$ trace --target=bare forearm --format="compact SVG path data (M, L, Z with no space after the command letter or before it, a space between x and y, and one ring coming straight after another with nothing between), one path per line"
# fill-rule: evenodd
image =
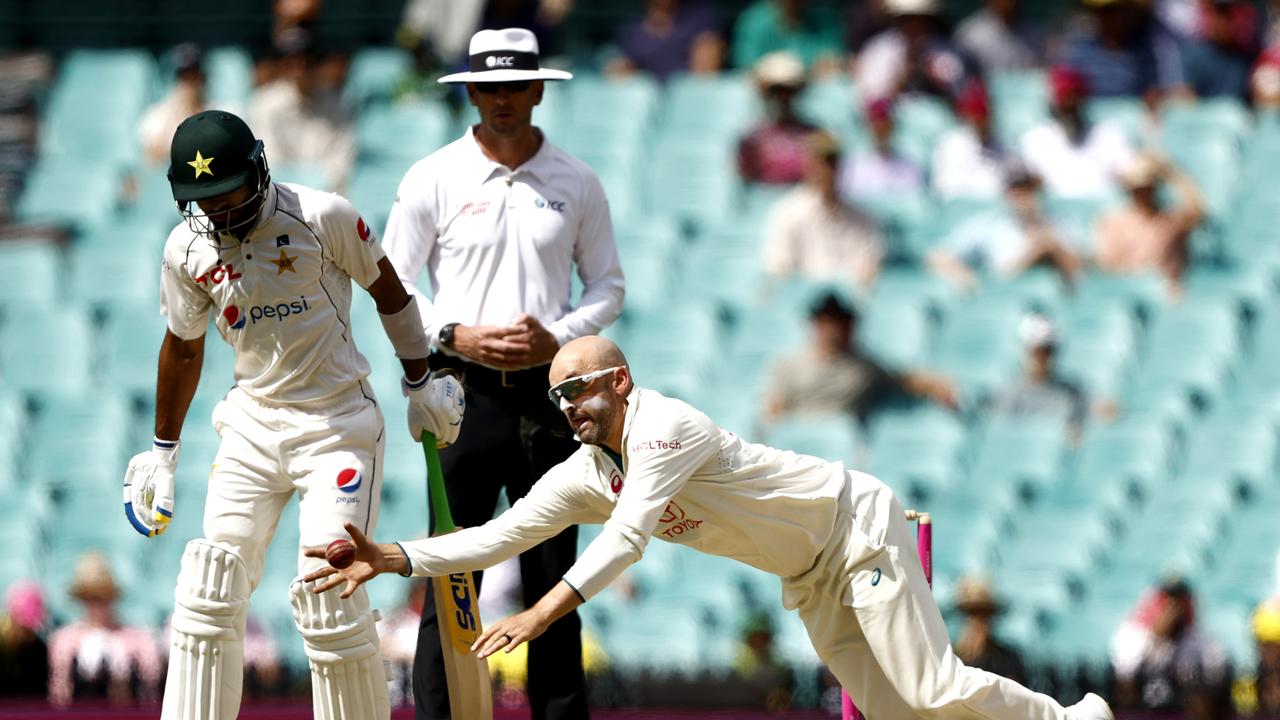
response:
M544 624L549 625L572 611L582 604L582 600L577 591L572 588L568 583L562 580L554 586L537 602L532 610L537 613Z
M203 337L193 341L184 341L171 333L167 332L159 356L157 378L155 437L167 440L179 440L185 418L198 385L203 361Z

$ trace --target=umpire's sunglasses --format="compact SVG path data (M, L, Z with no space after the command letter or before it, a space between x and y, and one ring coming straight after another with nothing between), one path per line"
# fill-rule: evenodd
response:
M548 389L548 396L552 403L559 406L562 400L572 401L578 398L596 380L622 368L622 366L617 366L566 379Z
M533 80L522 80L518 81L492 82L477 82L473 84L477 91L484 94L493 94L504 88L510 93L515 94L522 93L528 90L532 86Z

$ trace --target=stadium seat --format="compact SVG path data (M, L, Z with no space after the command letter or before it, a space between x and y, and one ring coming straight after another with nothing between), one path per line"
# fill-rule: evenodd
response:
M97 227L106 221L115 207L120 193L122 174L118 166L91 153L83 158L47 158L37 163L28 176L24 190L18 201L15 215L22 221L35 223L42 222L60 223L79 229Z
M104 304L105 319L99 335L101 340L97 380L141 399L154 394L159 351L166 332L166 324L156 301L157 293L153 290L150 297L125 299ZM222 340L214 337L206 339L206 346Z
M6 279L0 286L0 310L6 305L21 304L30 304L38 306L51 306L60 299L64 275L62 267L62 253L54 243L37 239L25 240L19 239L0 242L0 272Z
M137 157L136 123L154 86L156 72L154 59L140 48L114 50L76 50L63 62L59 79L51 94L43 119L42 156L60 158L75 166L86 176L101 174L101 170L90 171L84 166L87 159L109 167L114 163L130 161Z
M967 430L956 416L933 407L924 407L905 411L881 413L871 426L871 439L867 466L871 472L895 489L900 495L931 506L935 495L954 486L962 470L968 438Z
M1086 434L1078 454L1074 474L1077 482L1090 487L1125 485L1135 493L1147 494L1172 471L1171 462L1172 439L1166 429L1153 422L1123 420L1113 424L1095 424Z
M731 152L726 145L674 145L675 137L668 136L662 150L652 159L648 185L648 206L651 211L663 215L674 215L701 226L712 226L728 217L736 199L738 180Z
M1061 464L1066 447L1066 418L1044 417L995 418L983 431L970 473L972 478L983 485L1014 484L1024 496L1033 497L1059 481Z
M788 449L800 454L815 456L826 460L842 462L851 467L857 466L857 460L861 453L861 443L854 420L846 414L831 414L833 415L792 416L778 422L769 429L767 441L771 446Z
M30 305L22 306L10 304L0 331L0 375L8 387L15 390L38 394L46 392L74 392L86 390L90 379L90 365L94 350L91 327L88 316L76 306L62 307Z
M110 303L135 301L148 304L153 314L158 306L160 274L159 265L161 254L153 235L148 242L114 244L106 242L76 248L72 258L69 282L72 298L88 307Z
M448 137L449 119L446 109L439 103L416 102L412 103L382 104L371 106L357 117L355 129L358 151L362 157L378 160L397 160L406 171L409 165L441 148L452 139Z
M926 367L929 336L931 328L927 312L921 304L905 302L873 302L859 321L857 330L860 343L869 353L890 367L907 370Z
M252 61L248 53L241 47L216 47L206 52L203 64L207 79L207 94L211 106L234 111L247 109L252 89L253 73Z
M634 74L623 78L606 78L595 76L576 78L570 85L566 108L573 125L575 132L594 127L604 127L621 136L638 136L648 131L654 114L659 106L660 93L656 80L644 74Z
M936 347L932 368L949 376L959 384L962 395L969 401L975 400L1000 385L1015 379L1020 352L1017 337L1017 323L1022 313L1014 304L994 304L970 303L953 307L949 311Z
M345 99L355 107L361 107L374 104L378 101L386 102L397 84L409 73L412 67L412 59L404 49L393 47L364 47L354 54L352 58L343 93Z
M717 137L736 138L754 123L759 114L759 102L752 84L745 75L723 74L718 76L694 75L679 75L669 80L664 125L671 132L704 138Z

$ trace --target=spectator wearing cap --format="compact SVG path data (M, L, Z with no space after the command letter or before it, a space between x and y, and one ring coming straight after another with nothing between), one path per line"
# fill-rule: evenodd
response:
M1254 4L1241 0L1196 0L1197 19L1192 36L1183 43L1182 56L1186 81L1191 91L1198 97L1228 97L1246 100L1249 92L1249 78L1255 61L1260 53L1263 34L1262 18Z
M1116 685L1113 696L1116 708L1178 712L1191 719L1226 717L1232 669L1219 643L1205 634L1197 621L1196 602L1190 586L1179 577L1163 581L1139 599L1134 609L1113 634L1110 650L1111 663Z
M858 318L856 311L835 293L826 293L817 299L810 311L810 338L807 346L781 357L772 368L763 417L768 423L790 416L845 414L862 422L895 391L930 400L949 408L957 407L958 399L954 386L945 378L925 371L895 372L885 368L867 355L854 341Z
M765 232L764 269L775 281L796 275L811 280L851 283L863 291L869 289L876 279L884 253L884 244L875 220L840 197L837 184L837 170L840 158L840 147L834 136L824 131L815 131L807 137L805 181L779 200L770 211Z
M1249 96L1255 109L1261 112L1275 114L1280 108L1280 45L1273 45L1262 52L1251 70L1249 81Z
M4 614L0 618L0 698L44 698L48 691L48 647L42 636L46 625L47 617L43 591L37 582L26 580L12 583L4 596Z
M350 111L343 100L341 92L348 68L346 55L342 53L323 54L317 51L309 35L302 29L295 28L281 34L278 40L279 59L275 63L274 78L251 93L247 121L256 131L277 168L290 166L316 167L325 175L320 184L330 191L340 191L344 188L355 158L355 140Z
M866 120L872 135L872 147L860 150L844 160L840 170L840 187L842 196L852 200L881 198L901 194L919 193L925 186L923 171L917 164L900 153L894 146L895 124L893 100L881 98L868 104L865 110Z
M712 74L720 71L724 62L726 46L719 14L715 6L702 2L687 2L683 0L646 0L644 15L621 26L615 41L621 55L608 64L606 71L615 75L623 75L638 71L645 72L664 82L676 73Z
M1129 202L1101 217L1097 228L1095 256L1098 267L1107 272L1120 274L1158 272L1165 277L1172 297L1176 297L1181 293L1182 279L1189 262L1189 236L1204 218L1203 201L1195 183L1188 175L1160 156L1145 152L1134 157L1120 172L1119 178L1129 197ZM1172 207L1163 207L1159 195L1160 186L1166 182L1178 199Z
M168 162L171 141L178 125L186 118L209 109L206 93L206 77L202 67L203 53L199 46L190 43L177 46L172 52L172 57L176 80L168 94L161 100L148 107L138 125L139 141L148 164L155 166Z
M1178 39L1163 26L1151 11L1148 0L1083 0L1083 4L1092 11L1088 28L1067 39L1062 59L1067 64L1079 69L1087 79L1092 94L1096 97L1131 97L1142 98L1153 104L1166 94L1183 92L1186 88Z
M805 176L806 138L817 128L800 117L796 110L796 98L805 86L804 65L795 54L780 51L766 55L756 64L753 73L765 110L765 120L740 140L738 148L738 163L741 176L745 182L778 185L789 185L801 181Z
M747 686L743 691L749 696L742 698L744 707L756 707L774 712L785 711L791 707L796 683L793 669L776 652L774 623L767 611L756 610L749 613L743 622L740 633L740 645L733 662L733 671L736 678Z
M1269 718L1280 717L1280 598L1274 597L1261 603L1255 610L1251 619L1251 627L1257 649L1257 657L1258 663L1254 680L1255 710L1258 715Z
M1080 269L1080 261L1061 239L1060 231L1043 211L1039 193L1040 181L1020 163L1010 163L1004 170L1004 203L990 211L978 213L962 222L943 239L939 246L930 252L927 259L929 268L965 293L974 292L984 277L1010 279L1035 266L1047 266L1057 271L1067 283L1073 282Z
M984 7L967 18L955 29L955 42L960 49L976 60L984 74L1019 71L1037 68L1043 64L1046 36L1045 28L1024 15L1022 0L986 0Z
M1078 443L1090 411L1088 400L1080 388L1060 375L1056 366L1059 341L1056 327L1047 317L1034 313L1024 317L1018 325L1018 335L1025 353L1023 375L1017 382L993 393L986 404L990 417L1016 421L1024 419L1030 420L1061 421L1072 443ZM1109 401L1099 402L1097 414L1109 420L1115 413L1114 407Z
M1083 73L1071 66L1057 65L1048 72L1051 118L1025 132L1019 140L1020 156L1034 174L1042 179L1046 190L1052 196L1071 199L1104 199L1114 191L1114 175L1134 156L1135 150L1126 132L1111 122L1092 123L1085 117L1084 108L1090 93L1089 81Z
M901 94L919 93L941 97L950 101L956 97L973 75L965 57L954 48L939 28L938 5L937 0L884 0L885 9L893 19L892 27L871 39L857 58L855 77L858 88L865 98L893 98Z
M954 591L956 608L964 617L964 622L954 646L956 654L966 665L1004 676L1020 683L1025 682L1026 672L1024 660L1018 650L1000 640L994 632L994 621L1004 610L1004 605L996 599L988 580L978 577L965 577L958 582Z
M85 609L80 619L53 632L49 640L49 701L56 707L68 707L75 698L95 697L104 698L116 705L157 702L163 671L163 662L157 640L148 629L123 625L116 616L114 607L120 596L120 591L111 573L108 560L101 552L93 551L80 556L74 567L70 593Z
M932 154L931 181L935 195L945 200L960 198L983 199L998 199L1004 186L1004 167L1010 157L993 132L990 103L985 86L975 81L970 83L956 100L955 111L962 123L944 132L938 139Z
M733 31L732 64L740 69L752 67L767 54L779 51L789 52L800 58L806 69L815 74L824 74L836 70L842 53L839 18L824 7L806 0L755 0L739 16Z

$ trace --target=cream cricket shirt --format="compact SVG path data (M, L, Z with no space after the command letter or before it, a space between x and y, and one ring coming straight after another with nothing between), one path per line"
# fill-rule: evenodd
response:
M574 338L596 333L616 319L622 308L624 284L605 194L593 170L544 138L538 152L514 171L484 155L470 130L461 138L416 163L403 177L388 223L385 242L387 256L410 291L418 294L428 336L434 340L443 324L506 326L523 312L535 317L563 344ZM425 266L435 298L429 302L413 285ZM578 306L573 308L571 279L575 263L584 289Z
M604 523L603 530L563 578L587 600L603 589L628 566L641 558L651 536L731 558L788 579L809 571L833 534L837 512L882 517L892 495L885 486L870 476L846 472L842 465L745 441L715 426L706 416L685 403L638 387L629 395L623 435L623 468L618 468L603 450L585 445L539 480L511 509L482 526L435 538L401 543L409 557L414 575L435 576L488 567L558 534L568 524Z
M369 374L369 364L352 342L350 327L351 279L366 288L380 276L377 263L384 255L374 235L349 202L339 196L297 185L272 183L265 198L257 226L243 242L225 235L212 240L192 232L184 222L173 229L165 245L161 284L161 308L171 332L182 339L193 339L205 334L210 309L216 313L215 324L222 337L236 352L236 384L251 397L273 404L296 404L326 398L342 391Z

